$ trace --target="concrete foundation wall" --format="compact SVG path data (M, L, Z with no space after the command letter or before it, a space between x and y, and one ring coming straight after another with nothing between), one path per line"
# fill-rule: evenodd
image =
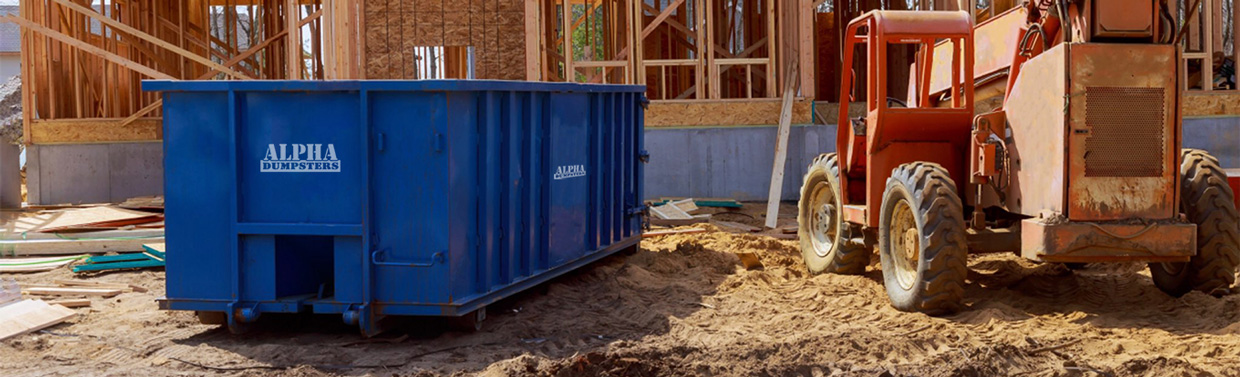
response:
M32 145L27 151L27 202L33 204L85 203L118 202L132 197L150 195L163 195L163 164L162 143L156 142L139 143L90 144L80 145Z
M692 197L727 197L747 201L766 201L777 127L721 127L717 128L653 128L646 131L646 148L652 156L646 168L645 198L665 196ZM28 201L33 204L81 203L119 201L136 196L161 194L163 188L162 143L118 143L82 145L35 145L28 152ZM1240 117L1188 118L1184 123L1184 147L1207 149L1227 168L1240 168ZM783 199L798 200L801 181L807 165L817 154L834 151L836 126L804 125L792 127L783 187Z
M776 126L775 127L648 129L646 133L646 148L652 156L647 167L645 197L651 199L663 196L686 197L728 197L744 201L767 200L777 130ZM1184 147L1205 149L1218 158L1225 168L1240 168L1240 117L1185 118L1183 129ZM835 150L836 126L807 126L792 127L782 195L784 200L798 200L802 177L809 162L817 155Z

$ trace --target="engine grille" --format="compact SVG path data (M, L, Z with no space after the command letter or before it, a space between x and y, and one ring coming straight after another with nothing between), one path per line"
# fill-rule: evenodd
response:
M1158 177L1163 175L1166 139L1165 114L1165 88L1088 87L1085 95L1086 122L1090 132L1085 141L1085 177Z

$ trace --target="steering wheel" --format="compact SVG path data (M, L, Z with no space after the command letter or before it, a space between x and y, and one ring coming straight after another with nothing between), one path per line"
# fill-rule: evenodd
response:
M909 108L908 104L904 101L896 98L891 97L887 97L886 100L889 107L894 107L893 104L899 106L897 107L905 108Z

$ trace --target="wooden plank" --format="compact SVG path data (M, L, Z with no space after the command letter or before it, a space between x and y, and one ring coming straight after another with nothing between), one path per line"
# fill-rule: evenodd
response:
M54 280L53 283L62 286L79 286L84 287L107 288L129 290L142 293L149 291L145 288L137 285L115 282L105 282L85 280Z
M525 0L524 5L525 13L525 43L526 71L525 76L527 81L538 81L542 80L541 75L542 70L540 56L542 52L539 23L540 21L539 4L539 0Z
M52 232L79 227L101 224L115 224L131 222L145 222L158 221L162 216L154 213L132 210L111 206L103 206L68 210L56 213L41 215L42 216L49 216L48 221L28 231Z
M775 149L775 157L771 177L768 199L765 225L769 228L777 227L778 214L782 191L787 154L787 149L792 113L792 104L797 86L790 77L783 93L783 102L780 119L777 142ZM795 72L797 64L793 63L789 72Z
M300 14L300 9L296 0L286 0L284 7L285 25L288 35L286 39L286 56L287 69L286 78L290 80L301 80L304 67L303 42L301 36L301 27L298 21L301 19Z
M651 208L651 212L653 213L659 218L667 220L679 220L692 219L692 216L674 205L668 204L652 207Z
M0 272L10 273L23 272L37 272L53 270L64 266L82 258L81 254L74 256L46 258L0 258Z
M112 62L131 70L145 75L151 78L173 80L177 78L103 49L69 36L22 18L9 15L0 17L1 19L21 25L24 29L38 33Z
M122 239L118 240L110 239L64 240L6 240L0 241L0 255L28 256L35 255L67 255L89 253L122 252L134 252L143 251L142 244L162 240L162 238Z
M0 341L6 340L13 337L46 328L63 322L75 316L76 312L70 309L57 305L51 305L39 300L25 300L0 307Z
M122 289L96 288L69 287L32 287L23 289L23 293L34 295L43 295L64 296L68 295L91 296L97 296L107 298L113 297L122 293Z
M650 224L660 226L678 226L691 225L710 221L711 215L707 214L702 215L695 215L687 219L664 219L655 217L650 219L649 218Z
M61 300L54 300L46 301L47 304L52 305L58 305L62 306L66 308L72 308L87 307L91 306L91 299L63 299Z
M164 267L166 262L147 258L147 260L139 261L132 261L108 263L91 264L74 266L73 272L95 271L122 269L160 267Z
M703 233L707 231L706 229L698 228L692 228L688 229L683 229L669 230L646 232L642 234L642 238L647 238L670 235L683 234L688 234Z

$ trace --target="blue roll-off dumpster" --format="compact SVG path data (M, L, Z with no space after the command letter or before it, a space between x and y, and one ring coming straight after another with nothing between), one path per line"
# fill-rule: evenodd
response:
M642 204L644 87L637 86L491 81L430 80L426 81L146 81L143 89L163 92L168 287L161 308L222 314L231 329L238 330L265 313L333 313L370 335L381 331L377 322L385 316L481 316L486 305L640 242Z

